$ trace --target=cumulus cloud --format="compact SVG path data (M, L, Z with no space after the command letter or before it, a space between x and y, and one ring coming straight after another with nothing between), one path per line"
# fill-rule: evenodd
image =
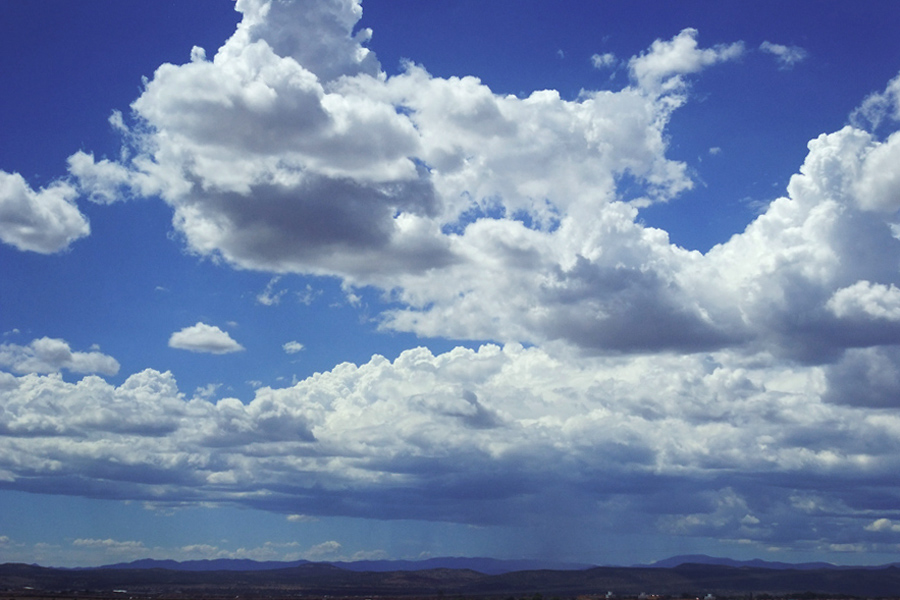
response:
M897 443L900 420L890 412L873 416L857 408L823 401L828 385L821 368L748 361L734 353L561 360L537 348L485 346L476 351L460 348L437 356L422 348L404 352L393 363L379 356L362 365L344 364L283 389L260 388L248 404L229 397L215 403L181 394L171 375L147 369L116 387L92 376L71 384L54 375L9 376L0 383L0 469L10 474L8 486L23 490L178 503L184 501L232 502L283 513L294 522L327 515L438 520L485 525L522 524L531 518L582 529L586 519L598 519L611 528L717 533L719 537L766 542L819 539L823 531L849 531L871 522L870 511L881 506L883 486L893 485L900 449ZM823 476L833 483L827 497L810 497L806 490Z
M692 28L686 28L669 41L655 40L649 50L639 56L634 57L628 62L632 76L641 87L648 90L669 90L676 89L684 83L683 75L695 73L716 63L736 59L744 53L744 44L739 42L702 49L698 47L697 39L698 31Z
M288 354L296 354L304 349L304 345L296 341L291 341L286 343L282 345L283 350Z
M0 171L0 241L13 246L20 250L48 254L65 250L72 242L89 234L91 229L86 218L78 209L74 201L78 194L75 188L65 182L58 182L35 192L19 174Z
M888 286L883 284L873 284L868 281L859 281L851 286L837 290L825 305L839 318L857 317L865 319L883 319L891 321L900 320L900 290L892 284Z
M236 352L244 350L243 346L236 342L229 334L218 327L199 322L196 324L185 328L172 334L169 340L169 347L201 353L224 354Z
M881 532L891 532L896 533L900 532L900 523L895 523L891 520L886 518L879 518L874 521L865 527L866 531Z
M0 367L8 369L15 373L53 373L64 369L77 373L100 373L106 375L114 375L118 372L120 365L115 359L98 351L82 352L72 351L68 343L61 339L44 337L34 340L26 346L11 344L0 344Z
M312 547L305 553L309 560L321 560L327 558L333 558L335 554L341 550L342 546L338 541L327 541Z
M899 133L882 140L853 126L810 141L809 154L785 193L742 232L703 255L673 245L664 231L642 225L639 211L649 204L670 201L693 186L686 165L668 158L665 128L673 111L688 100L686 79L715 64L738 59L745 50L741 42L700 47L698 30L687 28L628 60L632 84L618 91L586 92L571 101L548 89L523 98L498 95L475 77L434 78L424 67L409 63L399 75L387 77L366 45L368 32L352 33L362 11L358 2L237 2L244 19L212 59L196 48L186 63L160 65L132 107L137 126L126 132L132 158L114 166L78 153L69 160L82 185L102 201L124 186L134 195L159 194L174 210L174 224L194 252L221 258L239 268L338 276L350 298L357 286L374 285L398 303L380 316L381 327L431 336L569 346L588 353L711 350L738 346L816 362L835 361L845 348L884 344L888 334L869 324L893 310L898 245L893 214L900 206ZM867 115L894 109L894 83L867 104ZM762 46L788 62L798 60L799 51L769 43ZM280 301L275 277L257 299L264 304ZM634 181L635 194L623 197L620 180ZM869 282L865 313L859 282Z
M361 13L359 2L239 2L243 22L212 58L196 47L186 63L161 65L134 103L132 129L118 120L131 152L117 164L79 152L68 163L81 191L96 202L156 194L171 206L175 226L194 252L275 275L257 300L275 305L280 272L337 276L350 299L358 286L376 285L396 303L380 317L381 327L427 335L511 343L433 355L426 349L407 350L392 362L377 356L364 365L343 364L285 389L258 388L250 402L182 394L171 375L147 369L116 387L94 376L70 384L52 372L82 360L39 357L35 347L4 346L11 373L0 374L0 473L17 489L172 502L202 500L239 503L291 515L343 515L498 524L539 516L583 530L585 514L614 530L661 530L777 544L848 538L869 526L895 484L900 423L892 411L900 397L900 286L898 233L900 133L881 138L861 127L896 115L896 81L864 102L850 126L814 138L787 189L742 231L703 254L672 244L666 232L642 224L643 207L673 200L693 185L686 165L667 157L666 125L674 110L688 100L688 77L743 54L741 42L703 48L690 28L628 60L631 83L619 91L586 91L571 101L548 89L522 97L498 95L476 77L436 77L412 62L389 78L365 45L369 32L352 33ZM170 347L223 354L243 349L227 332L201 322L171 335ZM786 64L798 60L793 49L763 44ZM6 178L30 203L37 197L16 175ZM56 191L65 203L75 194L70 186ZM23 368L28 355L48 366ZM626 196L621 181L633 182L637 192ZM300 351L300 342L287 342L284 352Z
M766 41L760 44L760 50L766 53L771 54L775 57L779 64L779 68L785 70L793 68L794 65L806 59L808 55L807 51L801 47L795 46L787 46Z

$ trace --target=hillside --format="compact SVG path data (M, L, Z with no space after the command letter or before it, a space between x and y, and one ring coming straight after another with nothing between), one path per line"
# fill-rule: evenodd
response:
M683 594L728 596L766 593L776 595L807 593L872 597L900 597L900 569L893 566L879 569L774 569L686 563L674 568L644 567L598 567L576 571L544 570L520 571L491 575L467 569L433 569L414 571L352 571L328 564L306 563L295 567L261 571L190 571L167 569L110 569L66 570L18 564L0 564L0 590L29 590L30 594L55 592L67 596L89 592L99 595L123 590L135 597L164 595L201 596L249 594L260 596L312 595L317 596L483 596L503 597L542 594L546 596L572 597L584 594L605 594L608 590L619 596L635 596L642 593L679 596Z

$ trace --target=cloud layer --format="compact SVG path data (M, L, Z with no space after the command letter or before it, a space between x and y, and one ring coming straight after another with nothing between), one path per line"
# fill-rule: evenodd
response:
M835 375L820 367L804 368L745 361L730 354L560 360L537 348L485 346L476 351L459 348L437 356L422 348L405 351L394 363L377 356L363 366L345 364L284 389L261 388L248 405L230 397L214 403L182 395L171 374L148 370L132 375L118 388L93 375L69 384L56 375L5 375L0 382L0 485L31 491L172 502L197 501L236 503L283 513L439 520L488 525L540 522L578 529L587 523L614 531L663 531L779 545L815 546L822 540L900 541L893 528L871 526L875 519L898 518L887 499L896 497L895 474L900 462L900 419L892 412L874 413L827 400Z

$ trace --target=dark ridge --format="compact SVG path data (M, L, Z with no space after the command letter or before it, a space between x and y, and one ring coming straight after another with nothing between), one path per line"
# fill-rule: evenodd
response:
M101 569L163 569L183 571L258 571L288 568L299 566L311 562L304 560L287 562L279 561L256 561L249 559L221 559L181 561L169 560L143 559L125 563L119 563L95 567Z
M233 598L237 595L279 597L304 595L353 597L358 596L486 596L503 597L541 594L545 597L614 594L618 596L636 596L643 593L682 597L747 595L755 594L816 596L900 597L900 569L890 566L878 569L870 568L784 569L686 563L674 568L654 567L598 567L581 570L530 570L491 575L468 569L439 568L413 571L353 571L323 563L306 563L291 568L241 571L190 571L155 568L147 569L100 569L78 570L56 569L19 564L0 564L0 589L19 595L95 595L105 597L124 591L134 598L168 596Z
M498 574L516 571L543 569L566 570L582 570L596 565L537 560L508 560L479 557L439 557L414 561L404 560L365 560L348 562L336 561L323 561L324 564L330 564L351 571L417 571L435 569L468 569L486 574ZM158 568L183 571L261 571L296 567L311 561L302 560L289 562L269 561L255 561L248 559L224 559L183 561L144 559L131 562L105 565L93 569L149 569Z
M803 570L818 569L841 568L836 565L825 562L795 563L789 563L756 559L743 561L726 558L721 558L700 554L682 555L672 557L646 565L634 565L639 566L673 568L687 563L739 567L753 567L773 569L794 569Z

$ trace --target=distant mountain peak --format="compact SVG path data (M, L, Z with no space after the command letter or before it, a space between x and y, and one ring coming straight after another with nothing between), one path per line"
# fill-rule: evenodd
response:
M758 558L749 560L737 560L728 558L714 557L702 554L689 554L687 555L680 555L654 562L644 566L656 568L674 568L688 564L715 565L720 566L761 568L782 570L789 569L804 570L841 568L833 564L825 562L790 563L775 561L766 561Z

